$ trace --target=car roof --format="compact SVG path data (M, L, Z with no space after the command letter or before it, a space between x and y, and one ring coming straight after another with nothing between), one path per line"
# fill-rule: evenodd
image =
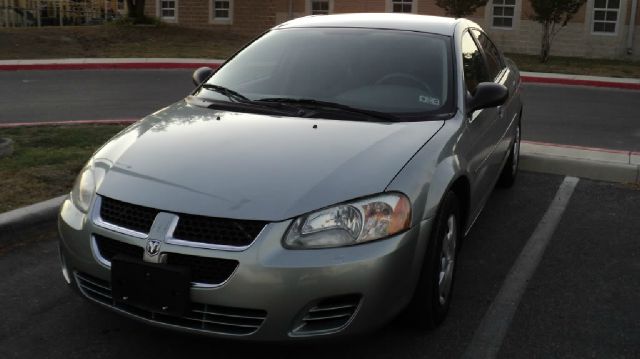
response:
M302 17L291 20L273 28L276 29L290 28L335 27L365 28L384 29L389 29L411 31L425 32L449 36L453 36L456 26L463 22L468 22L468 20L434 16L421 15L397 13L356 13L352 14L320 15Z

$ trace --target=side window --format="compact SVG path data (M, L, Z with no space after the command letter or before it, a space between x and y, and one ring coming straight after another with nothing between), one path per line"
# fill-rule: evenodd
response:
M491 79L495 79L500 72L505 67L502 61L502 58L498 50L491 40L490 40L486 34L479 30L473 29L472 31L478 42L484 51L486 64L488 69L488 74Z
M465 32L463 36L461 45L463 61L464 77L467 89L473 95L478 84L482 82L491 81L487 73L487 69L483 57L476 44L469 32Z

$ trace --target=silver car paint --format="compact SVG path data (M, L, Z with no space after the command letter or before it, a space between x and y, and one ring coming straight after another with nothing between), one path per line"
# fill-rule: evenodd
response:
M499 76L497 82L507 86L510 92L509 100L498 109L494 108L483 109L467 115L465 83L461 75L456 78L458 111L452 119L446 121L442 129L417 153L388 187L387 190L402 191L410 197L414 206L414 216L423 219L433 217L437 211L440 199L458 179L468 185L470 196L465 224L468 231L481 211L497 180L501 169L508 157L510 147L514 139L516 126L519 120L522 105L519 94L519 74L515 67L507 67ZM455 50L457 54L461 53L461 36L467 28L480 28L475 24L467 20L459 22L455 30ZM463 66L460 56L456 56L457 74L463 73ZM503 112L502 118L497 117L498 110ZM482 135L477 134L478 129L482 131ZM479 148L480 143L486 144Z
M366 298L352 322L339 335L363 332L383 324L407 304L414 290L431 230L431 223L443 195L455 182L467 187L469 192L466 228L470 227L489 196L508 154L522 106L519 96L519 75L515 69L507 68L498 81L510 88L510 101L502 106L503 118L492 119L499 109L486 109L467 115L463 77L456 76L458 112L446 121L385 125L381 124L282 118L212 111L191 107L182 102L158 112L126 130L95 154L96 167L103 169L98 192L118 199L173 211L242 218L261 218L273 221L246 251L234 252L167 245L165 249L179 253L241 260L241 266L223 286L212 289L192 288L192 300L221 305L241 305L268 310L269 316L262 328L249 338L256 340L290 340L291 324L308 303L321 297L354 292L363 293ZM384 190L406 193L412 204L412 229L394 237L352 247L316 250L284 250L280 242L293 216L304 212ZM60 213L61 250L69 267L108 280L110 270L96 260L88 239L92 233L101 233L132 244L143 246L145 241L97 227L67 200ZM454 35L456 53L460 54L460 40L464 29L478 26L465 20L445 20L434 31ZM180 132L199 137L187 148L180 148L170 134ZM234 173L257 177L238 185L215 186L216 180L234 180ZM379 18L359 16L352 26L381 27ZM347 15L308 20L315 26L348 19ZM234 155L240 166L212 166L219 161L228 165L226 157ZM163 170L164 161L181 164L180 171ZM421 19L411 17L412 21L399 23L397 27L410 27ZM398 15L384 15L384 25L399 19ZM456 55L457 74L463 73L461 57ZM303 20L296 20L282 26L305 26ZM277 183L279 179L287 183L286 194ZM339 149L346 155L325 154ZM313 161L304 164L304 156L312 156ZM210 133L216 144L204 140ZM269 191L284 196L275 198ZM349 128L357 128L362 137ZM323 166L320 174L314 166ZM295 146L303 146L303 153ZM347 138L355 143L344 143Z
M421 261L415 254L422 245L421 233L430 233L432 221L426 220L406 232L388 239L357 246L317 250L283 250L281 240L291 221L270 224L247 250L242 252L206 250L163 243L163 250L182 254L241 260L242 264L222 286L215 288L191 288L191 300L225 306L267 309L268 318L258 332L250 336L233 338L242 339L276 341L295 337L291 333L292 325L307 306L320 298L338 294L361 293L367 299L361 303L355 320L340 333L346 335L370 331L382 325L395 316L409 301L414 290ZM62 206L60 218L61 251L69 268L109 281L110 273L109 267L99 261L89 239L94 234L105 235L132 245L144 246L145 241L84 223L83 229L78 231L67 224L78 218L86 218L68 199ZM171 328L171 325L151 321L123 312L119 313L159 326ZM217 333L181 328L180 330L212 335Z
M108 197L173 212L201 214L206 216L280 221L346 200L382 192L410 157L442 127L444 121L392 123L359 122L270 116L241 113L220 112L179 102L159 112L121 133L117 140L95 154L105 171L104 179L99 186L97 192Z

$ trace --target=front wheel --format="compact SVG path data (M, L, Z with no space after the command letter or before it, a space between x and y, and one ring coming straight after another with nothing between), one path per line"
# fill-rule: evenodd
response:
M519 121L516 128L516 132L513 144L510 151L509 157L503 169L498 181L498 186L503 188L507 188L512 187L514 183L518 172L520 152L521 134L521 125Z
M449 191L443 199L432 231L418 284L406 314L408 320L417 327L427 329L435 328L444 320L450 307L458 248L461 235L460 226L461 221L459 203L455 192Z

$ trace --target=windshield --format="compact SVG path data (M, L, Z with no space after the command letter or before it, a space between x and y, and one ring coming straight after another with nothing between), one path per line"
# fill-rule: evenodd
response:
M295 28L271 31L240 52L216 72L206 83L232 90L253 101L300 99L330 102L365 110L401 115L425 115L451 112L452 103L450 46L448 37L430 34L390 30L343 28ZM232 101L229 97L217 92L204 89L197 96L218 101Z

